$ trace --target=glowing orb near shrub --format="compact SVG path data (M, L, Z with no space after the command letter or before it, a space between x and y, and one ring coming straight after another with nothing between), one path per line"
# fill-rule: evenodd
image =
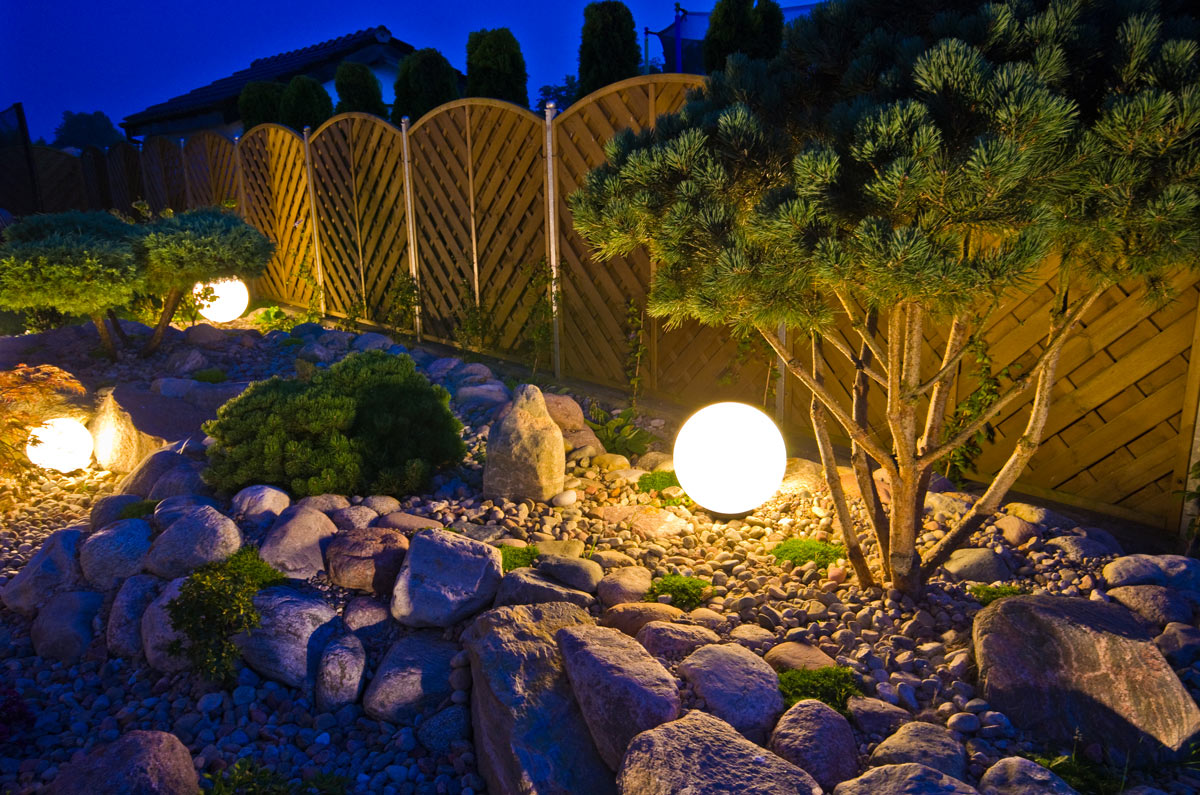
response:
M239 318L245 311L249 303L249 294L246 285L240 280L232 279L206 284L197 284L193 292L198 296L206 286L214 292L214 299L210 302L200 304L198 310L205 319L215 323L225 323Z
M735 514L753 510L772 496L781 485L786 467L786 449L782 436L772 420L763 412L747 404L725 402L708 406L696 412L685 422L676 439L673 453L676 476L687 495L700 505L716 513Z
M63 417L50 420L30 432L29 441L26 447L26 455L33 464L41 468L65 473L86 467L91 461L93 449L93 437L85 426L77 420Z

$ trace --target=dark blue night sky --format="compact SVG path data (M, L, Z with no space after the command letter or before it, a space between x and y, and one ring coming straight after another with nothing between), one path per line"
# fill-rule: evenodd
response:
M481 2L477 0L438 0L388 3L359 0L240 0L154 1L0 0L0 110L18 100L24 103L32 136L50 139L63 111L105 111L117 125L125 116L247 67L251 61L380 24L415 47L436 47L464 73L466 37L472 30L508 26L518 38L527 63L531 102L541 85L560 82L564 74L575 73L585 1ZM624 0L633 12L640 40L643 25L659 31L672 23L673 0ZM651 58L663 56L657 38L650 36ZM714 0L685 3L697 10L710 10Z

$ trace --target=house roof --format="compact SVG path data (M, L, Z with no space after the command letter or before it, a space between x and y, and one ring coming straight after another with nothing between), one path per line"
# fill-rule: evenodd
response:
M330 70L347 57L372 48L378 49L376 55L396 62L414 50L412 46L393 37L385 26L376 26L306 47L252 61L249 67L182 95L152 106L126 117L120 125L133 135L135 129L165 119L191 115L225 106L236 101L246 83L253 81L266 81L285 80L300 74L309 74L323 67Z

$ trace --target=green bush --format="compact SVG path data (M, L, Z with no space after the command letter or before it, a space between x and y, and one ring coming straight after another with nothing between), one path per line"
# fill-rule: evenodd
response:
M417 372L411 358L372 351L352 354L326 370L317 370L307 382L274 378L252 384L246 391L220 408L217 419L206 423L203 430L217 441L208 450L210 464L206 477L217 489L232 492L251 484L271 484L301 496L325 493L407 495L422 489L435 468L461 461L465 453L460 424L449 411L449 394Z
M193 372L191 377L195 380L200 382L216 384L225 382L227 379L225 372L219 368L214 367L198 370Z
M257 230L232 213L216 207L193 210L156 219L138 240L135 253L145 277L147 292L163 297L163 308L154 332L142 353L148 354L156 350L182 299L191 293L196 284L233 278L250 279L262 274L273 252L273 244Z
M2 233L5 241L13 243L40 241L56 235L64 235L115 241L126 241L138 231L138 227L125 221L110 213L98 212L69 211L60 213L31 215L5 228Z
M263 588L283 583L287 577L260 559L256 547L246 546L226 560L205 565L195 570L182 585L178 596L167 604L167 611L173 628L185 636L186 642L174 640L167 649L173 654L185 656L196 670L208 679L227 684L233 680L238 652L231 639L236 635L259 626L260 617L251 599Z
M500 548L502 559L502 570L507 573L512 570L532 566L535 560L540 554L536 546L519 547L505 546Z
M119 517L122 520L141 518L152 515L157 507L161 500L155 500L145 499L125 506L120 512Z
M312 78L302 75L291 78L280 98L280 122L299 132L305 127L316 128L333 116L333 105L330 96L321 84Z
M264 333L275 330L288 332L301 322L299 318L289 314L278 306L268 306L252 319L257 328Z
M600 408L598 404L592 403L588 412L590 419L585 419L585 423L593 430L607 452L628 456L645 454L656 436L636 426L633 421L635 415L633 409L627 409L614 416Z
M335 76L335 89L338 96L338 101L335 108L335 113L360 112L367 113L383 118L387 118L387 108L382 98L382 91L379 80L366 64L348 61L344 61L338 66Z
M1126 776L1119 771L1107 766L1095 764L1073 753L1069 755L1061 755L1054 757L1042 755L1033 755L1026 757L1046 768L1062 779L1075 791L1089 795L1118 795L1126 790Z
M422 48L410 54L401 62L394 87L394 100L392 108L392 122L399 126L403 117L408 116L413 123L432 109L460 97L459 74L449 62L438 50L431 48Z
M809 699L819 700L848 718L846 706L849 698L861 694L852 670L841 666L827 666L815 669L788 670L779 674L779 687L789 708L799 701Z
M974 584L967 587L967 591L985 607L995 601L1009 597L1028 593L1028 589L1020 586L1009 585L993 586L981 584Z
M771 552L779 562L790 559L797 567L809 561L815 561L820 569L826 569L838 559L846 557L846 550L842 546L809 539L789 538L778 544Z
M282 83L274 82L251 81L244 86L238 98L238 110L243 126L243 134L256 126L266 123L281 123L280 109L281 101L286 87Z
M674 574L668 574L652 584L643 601L657 602L660 595L668 594L672 597L670 604L686 612L701 606L710 590L711 583L703 579Z
M511 102L525 108L529 107L527 85L528 78L525 61L518 42L510 29L504 27L495 29L483 29L469 33L467 48L467 95L473 97L488 97Z

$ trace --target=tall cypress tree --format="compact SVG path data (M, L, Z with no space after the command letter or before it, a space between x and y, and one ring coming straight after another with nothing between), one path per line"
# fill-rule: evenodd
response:
M579 96L583 96L607 85L637 75L640 55L633 15L621 0L603 0L588 4L584 10L584 21L579 52Z
M474 97L488 97L507 101L528 108L527 74L525 61L516 38L508 28L478 30L469 34L467 46L467 95Z
M388 117L387 107L382 98L382 90L379 80L366 64L348 61L344 61L338 66L335 76L335 87L338 97L335 113L360 112L367 113L384 118Z
M706 72L711 72L725 68L726 59L730 54L741 53L751 58L770 59L779 52L783 34L783 17L781 7L772 0L725 0L718 0L709 18L709 26L704 39L704 59Z
M407 116L414 122L433 108L459 98L459 73L437 49L425 48L410 53L400 65L395 84L395 97L392 110L392 122L399 125L403 117Z
M300 74L291 80L282 94L280 102L280 121L298 131L302 130L305 126L315 128L333 116L333 105L328 93L321 84L314 79Z
M658 264L648 300L649 312L677 324L688 318L763 337L812 395L811 420L850 559L863 584L877 579L854 533L830 438L830 422L852 441L851 460L877 543L876 573L909 594L992 515L1036 451L1046 424L1062 348L1104 289L1121 282L1165 298L1170 277L1200 263L1200 51L1197 21L1184 3L1167 0L1140 8L1123 0L1004 2L969 7L955 0L911 0L901 16L881 0L849 0L821 6L789 32L780 58L769 63L736 56L683 111L638 134L623 132L609 144L609 159L571 200L575 226L603 257L645 246ZM977 500L922 557L917 550L925 494L933 468L1025 402L1031 407L1009 439L1008 457ZM1025 321L1040 324L1045 337L1012 377L990 373L996 388L953 405L963 361L990 361L989 320L1002 295L1031 289L1031 276L1049 261L1058 267L1051 309ZM843 358L854 372L840 391L830 389L828 360ZM797 357L776 331L781 323L807 338L808 355ZM872 477L882 467L892 485L885 513ZM886 429L867 422L872 402L886 412Z
M244 132L262 123L281 123L280 107L282 97L286 87L280 83L274 82L250 81L243 87L238 100L238 108Z

